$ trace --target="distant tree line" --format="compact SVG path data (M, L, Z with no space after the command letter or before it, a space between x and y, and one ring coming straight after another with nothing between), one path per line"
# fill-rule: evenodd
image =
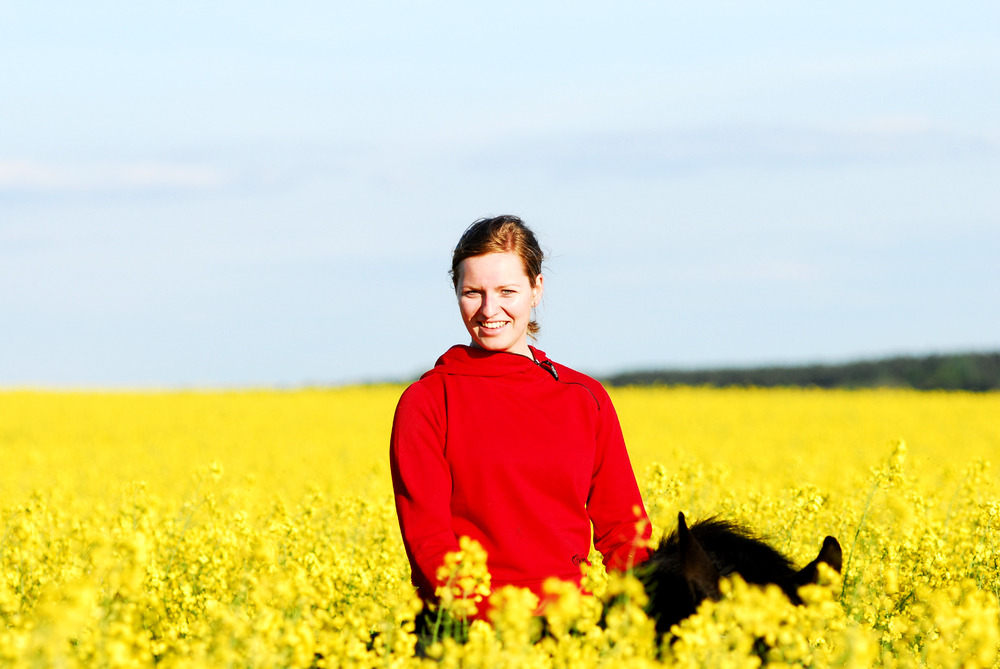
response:
M960 354L914 357L897 357L832 365L816 364L797 366L775 366L748 368L727 368L696 370L655 370L620 373L601 379L612 386L662 384L669 385L747 386L766 387L790 386L832 388L904 387L925 390L947 390L988 391L1000 389L1000 353L964 353Z

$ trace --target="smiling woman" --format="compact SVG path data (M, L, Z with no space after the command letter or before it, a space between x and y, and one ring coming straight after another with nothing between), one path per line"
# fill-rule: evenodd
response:
M453 254L451 273L462 318L472 343L451 347L426 374L404 392L396 408L391 438L390 457L397 515L415 586L423 600L435 608L445 577L440 570L449 554L459 552L463 536L476 540L485 550L493 589L511 585L529 589L545 605L544 582L552 577L579 585L592 541L609 569L626 570L648 558L649 525L615 411L605 389L594 379L554 362L527 341L539 330L530 315L543 293L542 252L532 231L516 216L479 219L465 231ZM487 617L489 611L472 611L479 618Z

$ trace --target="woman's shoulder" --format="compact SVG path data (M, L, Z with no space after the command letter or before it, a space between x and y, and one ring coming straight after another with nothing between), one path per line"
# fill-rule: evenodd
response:
M435 416L440 417L445 409L444 395L440 380L432 377L428 378L422 377L405 388L397 401L394 418L394 423L405 423L416 419L425 420Z
M606 401L610 402L610 398L606 389L602 383L596 379L588 375L568 367L564 367L565 373L561 373L561 378L565 378L568 382L577 383L584 386L594 394L598 399L602 406Z
M411 401L429 397L435 395L439 392L442 385L442 380L440 375L429 372L423 374L417 379L413 381L404 389L400 399L401 403L404 399Z
M603 400L608 397L608 393L602 383L593 377L549 358L544 352L537 349L533 349L537 359L546 361L552 364L559 376L559 380L568 383L573 383L585 386L589 390L601 401L599 403L603 404Z

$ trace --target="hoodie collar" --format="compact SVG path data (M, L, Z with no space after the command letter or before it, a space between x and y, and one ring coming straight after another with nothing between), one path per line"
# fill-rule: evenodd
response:
M493 377L529 372L544 363L551 364L544 352L529 345L535 360L523 355L501 351L490 351L466 345L455 345L449 349L438 359L433 368L424 374L421 378L434 374Z

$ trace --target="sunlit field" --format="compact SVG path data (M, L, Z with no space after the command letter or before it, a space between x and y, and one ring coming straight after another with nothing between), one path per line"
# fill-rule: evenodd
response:
M388 436L399 385L322 390L219 392L109 393L0 391L0 667L270 666L279 667L506 667L787 666L1000 667L1000 503L998 473L990 464L1000 452L1000 394L922 393L905 391L725 390L677 388L611 390L657 538L674 528L679 510L692 520L717 514L746 524L801 565L814 558L825 535L837 536L844 550L843 575L824 570L822 584L803 588L804 606L793 606L778 592L727 580L721 601L707 603L661 643L643 612L641 591L629 577L608 577L597 560L588 577L594 597L568 591L546 611L548 634L539 641L531 597L515 590L493 594L500 604L493 623L473 622L463 644L443 633L416 648L413 621L417 608L396 521L387 462ZM483 577L472 547L455 567L457 586ZM454 611L469 605L458 595ZM602 621L600 604L612 601Z

